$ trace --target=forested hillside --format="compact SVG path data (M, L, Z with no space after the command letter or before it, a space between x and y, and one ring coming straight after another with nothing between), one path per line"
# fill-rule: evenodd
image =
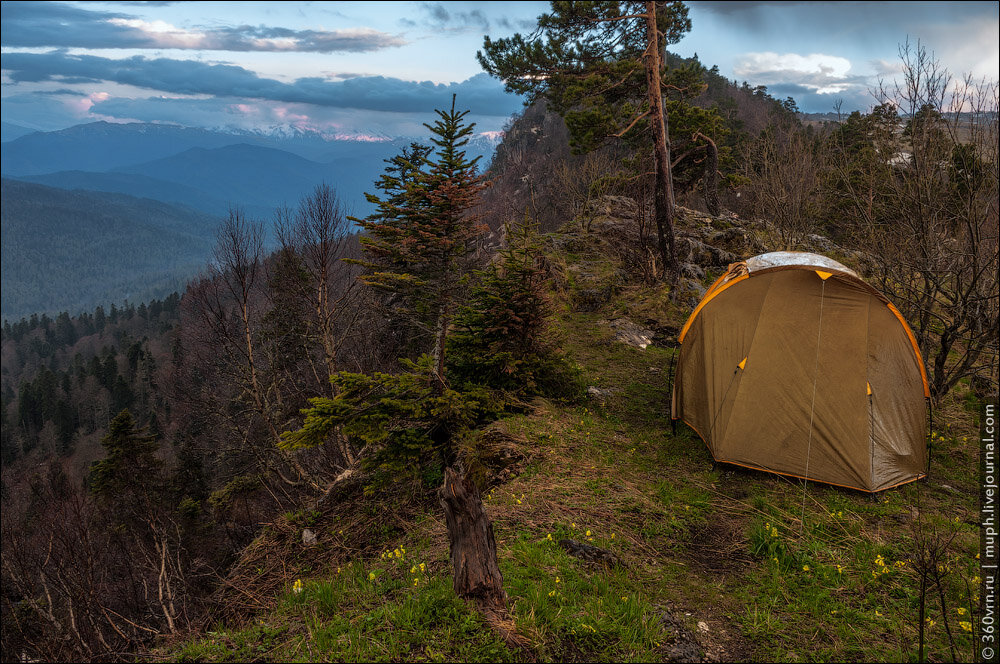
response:
M4 179L2 185L2 267L3 319L12 321L34 313L68 311L75 313L113 302L140 302L175 291L204 265L218 220L193 211L152 200L114 194L64 190Z
M618 3L587 3L584 29L568 3L556 3L533 47L523 40L485 40L480 64L530 98L487 166L471 149L475 133L460 99L443 100L427 140L400 145L368 185L363 209L333 182L316 185L265 220L234 207L217 228L213 249L197 238L208 219L156 202L3 180L3 305L51 312L4 322L2 341L3 659L121 660L716 661L968 659L981 626L975 487L979 412L998 389L997 87L965 84L970 113L950 114L919 49L903 58L900 97L830 124L801 124L794 105L664 50L691 26L682 3L642 4L648 14L620 16ZM669 418L680 327L728 264L775 250L809 250L840 260L891 300L906 319L923 358L935 414L929 478L875 495L715 463L696 431ZM186 186L268 148L230 145L152 161L138 170L157 181L182 177ZM46 259L105 254L107 270L52 273ZM312 167L304 158L282 156L277 181L292 183ZM577 67L560 34L584 40L589 67ZM215 173L250 199L266 183ZM176 293L134 288L166 287L183 270L199 275Z

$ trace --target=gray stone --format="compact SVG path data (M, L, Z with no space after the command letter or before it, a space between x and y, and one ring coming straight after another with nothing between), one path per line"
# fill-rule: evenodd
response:
M317 542L317 536L311 529L305 528L307 529L303 529L302 536L302 541L304 545L309 546L315 545Z
M610 388L606 389L599 388L595 386L589 386L587 389L587 394L589 398L603 402L605 401L614 394L615 390Z
M705 272L699 265L690 262L686 262L680 264L680 272L682 276L701 281L705 276Z
M643 350L652 342L654 334L652 330L647 329L640 326L626 318L619 318L607 322L615 334L615 340Z

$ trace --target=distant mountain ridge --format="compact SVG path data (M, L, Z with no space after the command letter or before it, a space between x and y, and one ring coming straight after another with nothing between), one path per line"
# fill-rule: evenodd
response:
M4 176L60 188L122 193L187 206L212 215L225 214L230 206L239 206L254 216L269 217L277 206L296 205L300 197L322 182L334 186L348 210L363 216L372 210L363 193L371 191L387 160L416 138L345 139L292 128L277 128L277 132L223 131L144 123L123 124L96 122L53 132L34 132L3 144L2 169ZM501 137L491 134L475 136L467 148L470 155L484 157L481 162L484 169Z

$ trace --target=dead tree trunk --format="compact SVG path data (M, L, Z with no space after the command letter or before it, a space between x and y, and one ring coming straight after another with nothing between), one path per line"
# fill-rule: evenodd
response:
M484 510L479 490L471 478L447 467L439 495L445 514L453 573L453 587L458 596L476 601L480 608L500 612L506 612L506 595L503 588L503 579L498 565L496 545L492 526Z
M703 182L705 204L710 215L717 216L721 215L721 209L718 192L718 149L716 143L709 137L697 131L696 138L701 138L705 140L708 148L707 155L705 162Z

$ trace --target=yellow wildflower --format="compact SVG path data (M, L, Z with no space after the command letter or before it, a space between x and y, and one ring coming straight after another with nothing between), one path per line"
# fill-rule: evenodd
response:
M876 608L875 612L874 612L876 617L883 617L883 613L882 615Z
M516 499L516 503L519 505L522 504L522 500L520 499Z
M958 607L957 609L957 613L960 615L965 615L967 611L964 607Z
M413 581L413 585L416 586L418 585L419 581L419 579L418 578L414 578Z
M966 621L961 621L960 620L959 625L964 631L971 632L972 630L972 625L970 622Z
M842 566L838 564L837 567L837 572L838 574L842 574L843 570L843 568Z
M419 568L421 572L425 572L426 568L426 567L425 563L420 563Z
M302 593L304 589L302 579L298 579L293 585L293 592L296 594Z
M560 579L557 575L557 577L555 577L555 583L558 584L562 581Z
M972 577L972 583L976 584L980 583L981 580L979 576L977 575Z
M411 574L415 574L417 570L417 568L415 564L413 567L412 565L410 572Z
M776 537L778 536L778 532L776 528L772 528L770 533L772 537Z
M553 539L551 533L548 533L546 539L549 541L553 541Z
M374 572L370 572L369 575L369 581L374 581L376 577L376 576Z
M591 531L588 529L585 534L587 537L591 536Z
M807 572L810 571L810 566L808 565L803 565L802 569Z
M576 529L576 525L575 523L571 523L571 527L572 529Z
M925 619L925 623L926 622L928 627L932 627L937 623L934 620L929 617Z

